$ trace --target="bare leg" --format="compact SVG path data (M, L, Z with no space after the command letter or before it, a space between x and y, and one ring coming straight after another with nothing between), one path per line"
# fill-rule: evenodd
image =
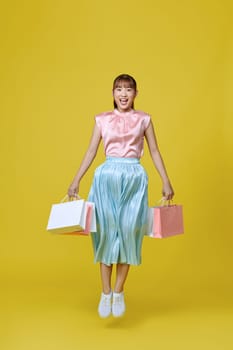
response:
M116 271L116 281L114 291L116 293L120 293L122 292L124 288L124 284L126 280L130 266L129 264L117 264Z
M112 265L109 266L102 263L100 263L100 268L102 284L103 292L105 294L109 294L111 291L111 283L112 269Z

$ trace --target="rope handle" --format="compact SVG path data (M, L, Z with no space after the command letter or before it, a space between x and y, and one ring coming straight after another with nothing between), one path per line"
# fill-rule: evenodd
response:
M73 197L69 197L67 193L64 198L60 201L62 203L66 201L69 201L78 200L82 198L78 195L77 195Z
M168 206L173 205L173 200L171 199L168 200L163 197L158 201L158 204L161 204L161 206Z

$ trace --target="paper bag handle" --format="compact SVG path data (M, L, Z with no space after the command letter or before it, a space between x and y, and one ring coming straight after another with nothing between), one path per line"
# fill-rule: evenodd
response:
M159 205L161 202L162 206L168 205L166 206L168 206L173 204L173 200L171 199L167 200L163 198L165 197L163 197L158 201Z
M67 193L64 198L60 201L61 203L64 202L68 200L69 202L69 198L73 198L70 200L72 201L74 197L69 197ZM75 198L75 200L82 198L78 195L76 195Z

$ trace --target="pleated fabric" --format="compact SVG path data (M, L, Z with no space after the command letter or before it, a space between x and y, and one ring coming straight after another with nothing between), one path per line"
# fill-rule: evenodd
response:
M139 265L141 262L141 250L143 238L147 231L148 219L148 177L144 169L137 158L127 158L107 157L105 162L96 169L88 200L94 202L96 207L97 232L91 233L95 258L95 262L101 262L107 265L118 263L124 263L132 265Z

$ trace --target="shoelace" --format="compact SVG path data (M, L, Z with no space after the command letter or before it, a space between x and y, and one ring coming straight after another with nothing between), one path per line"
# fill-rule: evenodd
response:
M105 306L109 306L111 302L111 298L104 296L103 298L102 296L102 300L101 303Z
M120 304L124 301L123 300L122 296L116 296L114 299L114 303L116 304Z

